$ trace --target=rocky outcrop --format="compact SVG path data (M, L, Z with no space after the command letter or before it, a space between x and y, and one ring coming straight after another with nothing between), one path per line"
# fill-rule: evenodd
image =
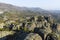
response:
M7 38L7 40L14 40L12 39L17 40L21 40L19 39L24 40L58 40L58 39L57 35L56 38L54 34L59 34L59 25L56 23L54 21L50 16L31 16L29 17L21 17L25 19L24 20L20 20L22 19L18 20L15 21L14 19L14 22L8 23L2 27L4 28L3 29L9 31L14 31L16 33L14 35L10 35L6 36ZM6 23L6 22L5 21L5 23ZM4 30L2 30L2 31L3 31Z
M24 40L42 40L41 36L37 35L39 34L33 33L29 33L31 34L28 34Z

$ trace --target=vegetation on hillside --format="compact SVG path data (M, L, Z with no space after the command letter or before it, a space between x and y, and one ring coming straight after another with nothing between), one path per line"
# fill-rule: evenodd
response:
M60 31L58 27L60 27L57 25L59 24L55 22L53 18L49 15L50 16L37 15L22 15L18 13L19 14L12 12L4 12L4 14L1 14L0 19L1 17L0 22L0 30L1 32L5 31L9 32L7 31L13 31L12 34L10 34L5 37L2 38L5 40L21 40L19 39L24 40L33 40L31 39L37 40L59 40L60 36L59 38L60 32L59 34ZM14 33L13 34L13 32L14 32ZM2 36L3 36L3 35L2 34ZM31 38L31 37L32 37L33 38ZM36 37L36 38L35 39L35 37Z

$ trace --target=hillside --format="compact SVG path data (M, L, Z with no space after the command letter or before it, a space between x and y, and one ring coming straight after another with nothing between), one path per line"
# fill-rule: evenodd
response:
M0 10L5 11L15 11L22 12L26 13L24 12L29 13L30 11L30 15L33 11L33 13L37 13L37 14L41 13L45 13L48 14L49 12L40 8L32 8L24 7L20 7L9 4L0 3Z
M7 11L5 12L11 12L13 14L17 13L19 15L43 15L47 16L51 15L54 19L57 19L57 22L60 22L59 19L60 21L60 13L58 9L57 11L55 10L51 11L42 9L40 8L32 8L34 7L30 8L26 7L21 7L15 6L10 4L0 3L0 11L5 11L3 12Z
M59 12L57 15L58 10L56 13L56 11L52 11L46 10L39 8L35 7L37 8L30 7L32 8L25 7L21 7L15 6L10 4L0 3L0 40L60 40L60 23L59 25L60 21L59 22L60 18L59 14L60 16Z

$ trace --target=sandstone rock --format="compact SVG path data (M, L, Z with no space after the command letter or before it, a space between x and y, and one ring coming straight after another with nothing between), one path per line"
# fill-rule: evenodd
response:
M40 35L33 33L29 33L31 34L28 34L24 40L42 40L41 36L38 36Z

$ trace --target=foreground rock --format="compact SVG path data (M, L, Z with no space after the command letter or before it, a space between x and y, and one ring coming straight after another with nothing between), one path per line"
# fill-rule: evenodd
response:
M41 36L38 36L40 35L33 33L29 33L31 34L28 34L24 40L42 40Z
M12 31L0 31L0 40L5 40L7 38L5 36L9 35L13 35L15 33Z

